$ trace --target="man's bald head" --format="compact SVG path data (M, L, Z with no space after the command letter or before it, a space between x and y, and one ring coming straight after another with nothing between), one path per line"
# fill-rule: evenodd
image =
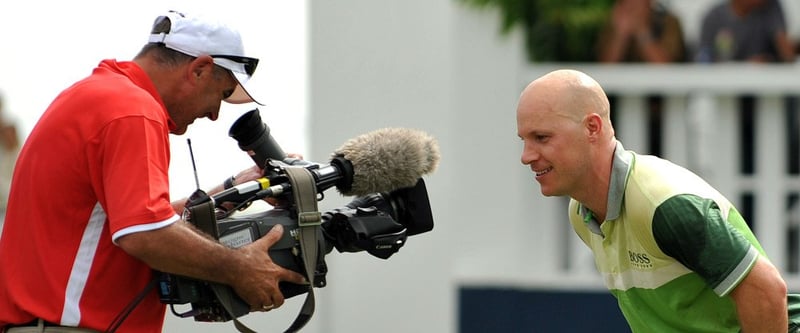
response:
M579 121L588 114L597 113L607 122L609 118L609 101L601 86L591 77L579 71L567 69L563 69L550 72L531 82L522 93L521 100L536 99L550 107L549 111L574 120Z

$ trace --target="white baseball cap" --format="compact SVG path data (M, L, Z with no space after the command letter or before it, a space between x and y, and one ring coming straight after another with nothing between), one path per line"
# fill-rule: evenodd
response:
M208 55L213 58L214 63L232 72L238 83L232 95L224 101L233 104L239 104L253 102L262 105L246 90L244 86L254 73L259 59L245 56L243 44L239 32L235 29L223 23L205 18L187 15L176 11L169 11L167 14L157 17L154 23L149 39L149 43L163 43L166 47L193 57Z

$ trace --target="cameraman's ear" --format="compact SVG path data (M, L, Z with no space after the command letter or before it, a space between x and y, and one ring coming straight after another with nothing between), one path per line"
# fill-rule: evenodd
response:
M214 65L213 58L207 55L203 55L196 58L189 63L189 68L188 72L191 80L195 82L201 78L201 77L210 75L214 69Z

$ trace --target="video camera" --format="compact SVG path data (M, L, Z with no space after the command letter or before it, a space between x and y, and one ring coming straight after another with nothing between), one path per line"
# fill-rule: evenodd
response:
M264 178L250 184L244 184L210 196L198 189L187 202L183 218L228 247L237 248L251 243L268 233L273 226L280 224L285 228L282 238L270 248L269 255L276 264L304 275L308 278L298 237L299 227L297 206L292 196L286 168L300 166L310 171L316 183L317 201L324 198L323 191L335 185L338 189L349 188L353 181L353 165L360 161L349 161L342 156L335 156L328 165L287 158L277 159L285 156L269 134L269 128L260 120L257 109L247 113L234 123L230 133L264 170ZM278 285L284 297L288 298L309 292L312 287L320 288L326 285L325 277L328 270L324 257L335 248L340 252L358 252L365 251L378 258L387 259L406 243L407 237L433 230L433 221L431 208L424 180L419 176L414 185L359 196L344 206L322 213L317 237L319 253L314 268L313 286L282 282ZM228 321L249 313L251 307L228 286L166 273L159 273L158 286L161 302L170 305L174 315L181 317L194 317L194 321L211 322ZM268 197L276 198L281 204L270 210L239 216L231 216L232 212L244 210L253 202ZM191 304L191 310L181 313L176 312L175 305Z

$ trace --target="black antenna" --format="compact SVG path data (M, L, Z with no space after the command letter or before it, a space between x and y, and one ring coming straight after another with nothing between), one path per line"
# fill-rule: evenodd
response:
M189 149L192 166L196 184L196 187L199 191L200 187L199 180L194 157L190 138L187 138L187 142Z

